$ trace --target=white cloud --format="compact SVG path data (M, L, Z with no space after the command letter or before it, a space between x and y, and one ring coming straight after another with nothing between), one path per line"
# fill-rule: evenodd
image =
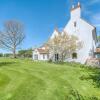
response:
M100 24L98 23L97 24L93 24L98 28L100 28Z
M100 0L86 0L88 1L84 3L86 4L82 4L82 9L86 11L87 13L91 13L88 8L95 4L95 5L99 3L100 5Z
M86 15L90 15L92 13L89 9L88 11L88 8L83 5L82 8L82 12Z
M93 14L91 20L91 21L100 23L100 13L95 13L97 14Z
M89 0L89 1L82 5L82 7L84 14L88 15L92 15L93 14L91 10L90 11L90 6L95 5L93 4L97 5L95 4L100 3L100 0ZM99 16L98 17L99 19Z
M86 15L91 15L92 13L92 12L89 7L91 6L89 5L90 3L89 4L87 3L84 4L83 2L82 7L82 12Z
M91 21L94 26L96 26L97 29L100 30L100 13L98 13L94 14L91 18Z
M96 30L100 30L100 12L95 12L91 10L91 6L94 5L98 4L99 2L100 4L100 0L87 0L89 1L84 4L82 4L82 9L83 11L81 12L85 13L83 14L87 16L88 14L88 18L93 25L98 29Z
M92 5L100 2L100 0L90 0L89 6L90 5Z
M100 21L100 13L96 13L98 14L95 14L92 18L97 21Z
M64 28L62 27L61 26L58 30L61 32L62 32Z

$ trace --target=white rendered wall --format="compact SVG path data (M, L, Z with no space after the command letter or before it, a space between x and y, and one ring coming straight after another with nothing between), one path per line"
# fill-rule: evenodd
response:
M76 20L81 17L81 8L79 7L76 9L71 11L71 20L75 21Z
M34 60L35 60L34 55L38 55L38 59L40 59L39 53L37 49L36 48L33 52L33 57L32 55L33 59Z
M74 24L73 20L70 20L66 27L65 26L64 32L65 30L68 34L72 34L77 36L83 43L83 48L77 52L78 54L78 59L75 60L78 62L85 63L86 59L89 57L89 53L90 51L93 47L93 41L92 32L94 29L94 27L93 27L87 23L83 20L81 19L77 19L76 22L76 27L74 27L74 26L73 22Z
M38 60L44 60L44 61L48 60L48 54L40 54L40 59ZM45 56L44 58L42 57Z
M38 60L43 60L44 61L48 60L48 54L42 54L39 53L38 50L34 50L33 53L33 60L35 60L34 55L38 55ZM46 57L44 58L43 59L43 55Z

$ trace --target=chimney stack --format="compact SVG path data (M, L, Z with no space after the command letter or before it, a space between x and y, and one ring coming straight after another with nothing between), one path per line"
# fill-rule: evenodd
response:
M81 6L79 1L78 3L78 7L80 7Z

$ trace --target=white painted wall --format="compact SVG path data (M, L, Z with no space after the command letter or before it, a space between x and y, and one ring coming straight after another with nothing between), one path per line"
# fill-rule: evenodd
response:
M44 60L44 61L48 60L48 54L40 54L40 59L38 60ZM43 56L44 56L44 57L43 58Z
M38 55L38 60L39 58L39 53L37 49L33 50L33 57L32 55L33 59L34 61L35 59L34 55Z
M81 17L81 8L79 7L76 9L71 11L71 20L75 21L76 20Z
M38 60L44 60L42 61L50 60L48 58L48 54L40 54L37 49L33 51L33 60L35 60L34 56L37 55L38 55ZM43 58L43 56L44 56L44 57Z

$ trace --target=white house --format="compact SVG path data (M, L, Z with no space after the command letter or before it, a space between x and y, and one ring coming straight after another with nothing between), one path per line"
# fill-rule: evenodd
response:
M43 48L37 48L33 50L33 60L41 60L39 61L43 60L41 61L47 61L49 58L49 52L47 48L45 47L41 47Z
M69 34L71 34L76 35L82 42L83 40L83 47L82 49L77 51L76 54L77 52L77 57L78 58L74 59L74 61L82 63L85 63L87 59L87 58L92 57L95 55L93 54L95 49L96 49L97 37L96 32L96 28L92 25L83 19L81 15L81 6L79 2L78 5L75 7L73 6L70 12L70 19L67 25L65 26L64 31L65 31Z
M78 5L76 7L73 5L70 12L70 19L66 26L64 27L64 31L67 32L67 33L72 35L72 34L77 36L83 43L83 45L82 49L81 49L77 51L76 52L76 59L72 59L74 58L72 57L65 60L69 61L73 61L77 62L84 63L86 62L87 58L95 56L94 55L94 51L96 47L97 39L96 32L96 28L92 25L83 19L81 15L81 6L79 2ZM52 35L51 38L52 38L56 35L58 34L57 30L55 30ZM71 55L73 56L73 54Z
M94 50L96 49L97 37L96 32L96 28L92 25L83 19L81 15L81 6L79 2L77 5L78 6L75 6L73 5L70 12L70 19L67 24L64 28L64 31L67 32L67 33L72 35L72 34L77 36L83 43L83 45L82 49L78 50L75 52L74 53L76 53L76 57L77 58L73 59L73 53L72 56L71 57L66 59L68 61L73 61L83 63L87 62L86 61L89 57L93 57L94 55ZM58 30L56 28L50 38L54 38L54 36L59 34ZM47 58L50 59L50 56ZM62 33L63 35L63 32ZM33 53L34 55L34 52ZM34 57L33 58L34 60Z

